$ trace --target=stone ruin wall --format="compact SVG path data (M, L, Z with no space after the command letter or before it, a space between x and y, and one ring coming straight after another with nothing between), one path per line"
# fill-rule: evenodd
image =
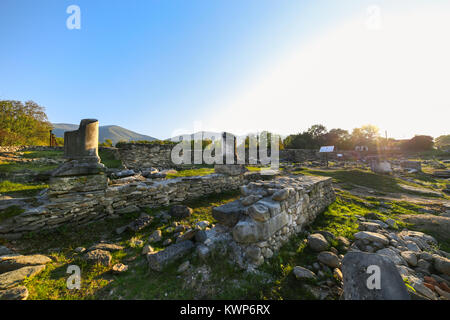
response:
M325 210L327 206L335 201L335 195L332 185L332 178L299 176L295 177L280 177L273 180L252 182L245 186L241 187L242 198L235 201L213 209L213 215L218 221L216 227L208 231L208 240L196 248L200 256L219 247L226 248L226 251L237 265L245 269L251 269L261 265L266 259L270 259L275 252L294 235L303 231L305 227L314 221L318 214Z
M241 186L249 182L260 178L259 173L248 173L237 176L229 176L221 174L213 174L205 176L187 177L157 181L143 178L139 181L134 181L121 185L115 185L107 186L107 179L105 174L98 174L78 176L54 177L50 182L50 187L46 194L37 198L43 205L30 209L14 217L4 221L0 225L0 238L19 238L23 233L52 229L65 225L81 225L110 216L137 211L142 207L156 207L179 203L189 199L194 199L207 195L232 190L236 190ZM6 206L8 200L4 200Z
M147 168L154 167L160 169L174 168L175 167L171 160L171 152L173 145L146 144L144 143L121 143L118 147L118 153L121 160L125 167L132 169Z

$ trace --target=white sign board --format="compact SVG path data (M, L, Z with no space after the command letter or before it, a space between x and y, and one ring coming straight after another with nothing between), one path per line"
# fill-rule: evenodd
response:
M321 147L319 152L324 153L333 152L334 150L334 146L323 146Z

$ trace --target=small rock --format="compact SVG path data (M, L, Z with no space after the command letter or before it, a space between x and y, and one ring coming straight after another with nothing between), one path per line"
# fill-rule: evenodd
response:
M142 254L144 255L149 253L154 252L153 246L152 248L150 245L146 245L143 247Z
M162 234L161 230L156 230L149 236L148 240L150 243L154 243L160 241L162 238Z
M112 268L113 273L118 274L126 272L128 269L128 265L122 264L123 263L119 263L115 264Z
M179 219L181 219L189 217L192 213L193 211L190 207L183 205L175 205L171 207L169 211L170 216Z
M448 276L450 276L450 259L436 255L433 256L434 267L437 271Z
M315 273L308 269L304 268L300 266L295 266L293 270L293 273L297 279L301 280L304 279L317 279L317 277Z
M178 273L182 273L186 271L189 267L190 266L190 262L188 261L183 262L178 268L177 271Z
M28 293L29 295L27 288L24 286L19 286L5 290L0 290L0 300L26 300L28 297Z
M338 256L335 253L327 251L322 251L324 252L320 252L317 258L318 258L318 261L332 268L338 268L340 263Z
M413 267L417 266L418 259L417 258L416 254L412 251L404 251L400 253L402 254L401 255L406 262L411 266Z
M307 242L309 247L313 250L317 252L320 252L328 249L329 245L327 241L324 236L318 233L314 233L316 234L311 234L308 238Z
M82 247L78 247L73 250L77 253L82 253L86 251L86 248Z
M109 251L102 250L98 249L86 253L88 254L85 255L85 259L88 263L95 264L99 264L105 266L110 266L112 259L112 257Z

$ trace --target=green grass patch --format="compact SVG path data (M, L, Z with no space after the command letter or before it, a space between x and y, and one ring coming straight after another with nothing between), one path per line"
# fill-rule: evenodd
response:
M176 173L170 173L166 175L166 178L169 179L181 177L201 176L208 175L214 173L214 169L212 168L198 168L194 169L190 169L177 171Z
M121 161L116 159L112 153L107 151L101 150L99 150L99 156L101 159L101 163L103 163L106 167L111 168L119 168L123 167L122 163Z
M24 210L18 206L11 206L5 209L1 210L0 211L0 223L8 219L20 214L24 212Z
M43 189L48 188L48 184L35 184L21 183L13 182L6 180L2 180L4 181L0 181L0 193L12 196L34 196Z
M45 150L41 151L24 151L22 156L20 157L25 158L48 158L55 159L62 158L64 153L62 150Z

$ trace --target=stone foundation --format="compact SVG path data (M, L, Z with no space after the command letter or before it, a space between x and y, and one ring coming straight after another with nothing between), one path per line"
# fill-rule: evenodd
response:
M107 180L106 175L102 174L75 176L65 176L54 177L50 188L44 197L40 199L44 204L38 207L33 208L0 223L0 237L18 238L24 233L32 231L38 231L55 228L62 225L82 225L89 222L120 214L138 211L143 207L157 207L170 205L216 193L234 190L238 190L240 186L261 178L258 173L248 173L237 176L229 176L221 174L213 174L205 176L187 177L157 181L141 177L130 179L124 178L121 185L115 185L107 186Z
M268 181L253 182L241 187L242 198L235 201L213 209L213 216L219 221L216 227L208 231L208 239L198 249L204 255L204 251L213 250L223 246L230 255L232 260L243 268L254 268L260 265L282 246L292 236L304 230L304 227L313 222L319 213L326 209L335 199L335 195L332 185L332 178L302 176L298 177L288 177L284 176Z

